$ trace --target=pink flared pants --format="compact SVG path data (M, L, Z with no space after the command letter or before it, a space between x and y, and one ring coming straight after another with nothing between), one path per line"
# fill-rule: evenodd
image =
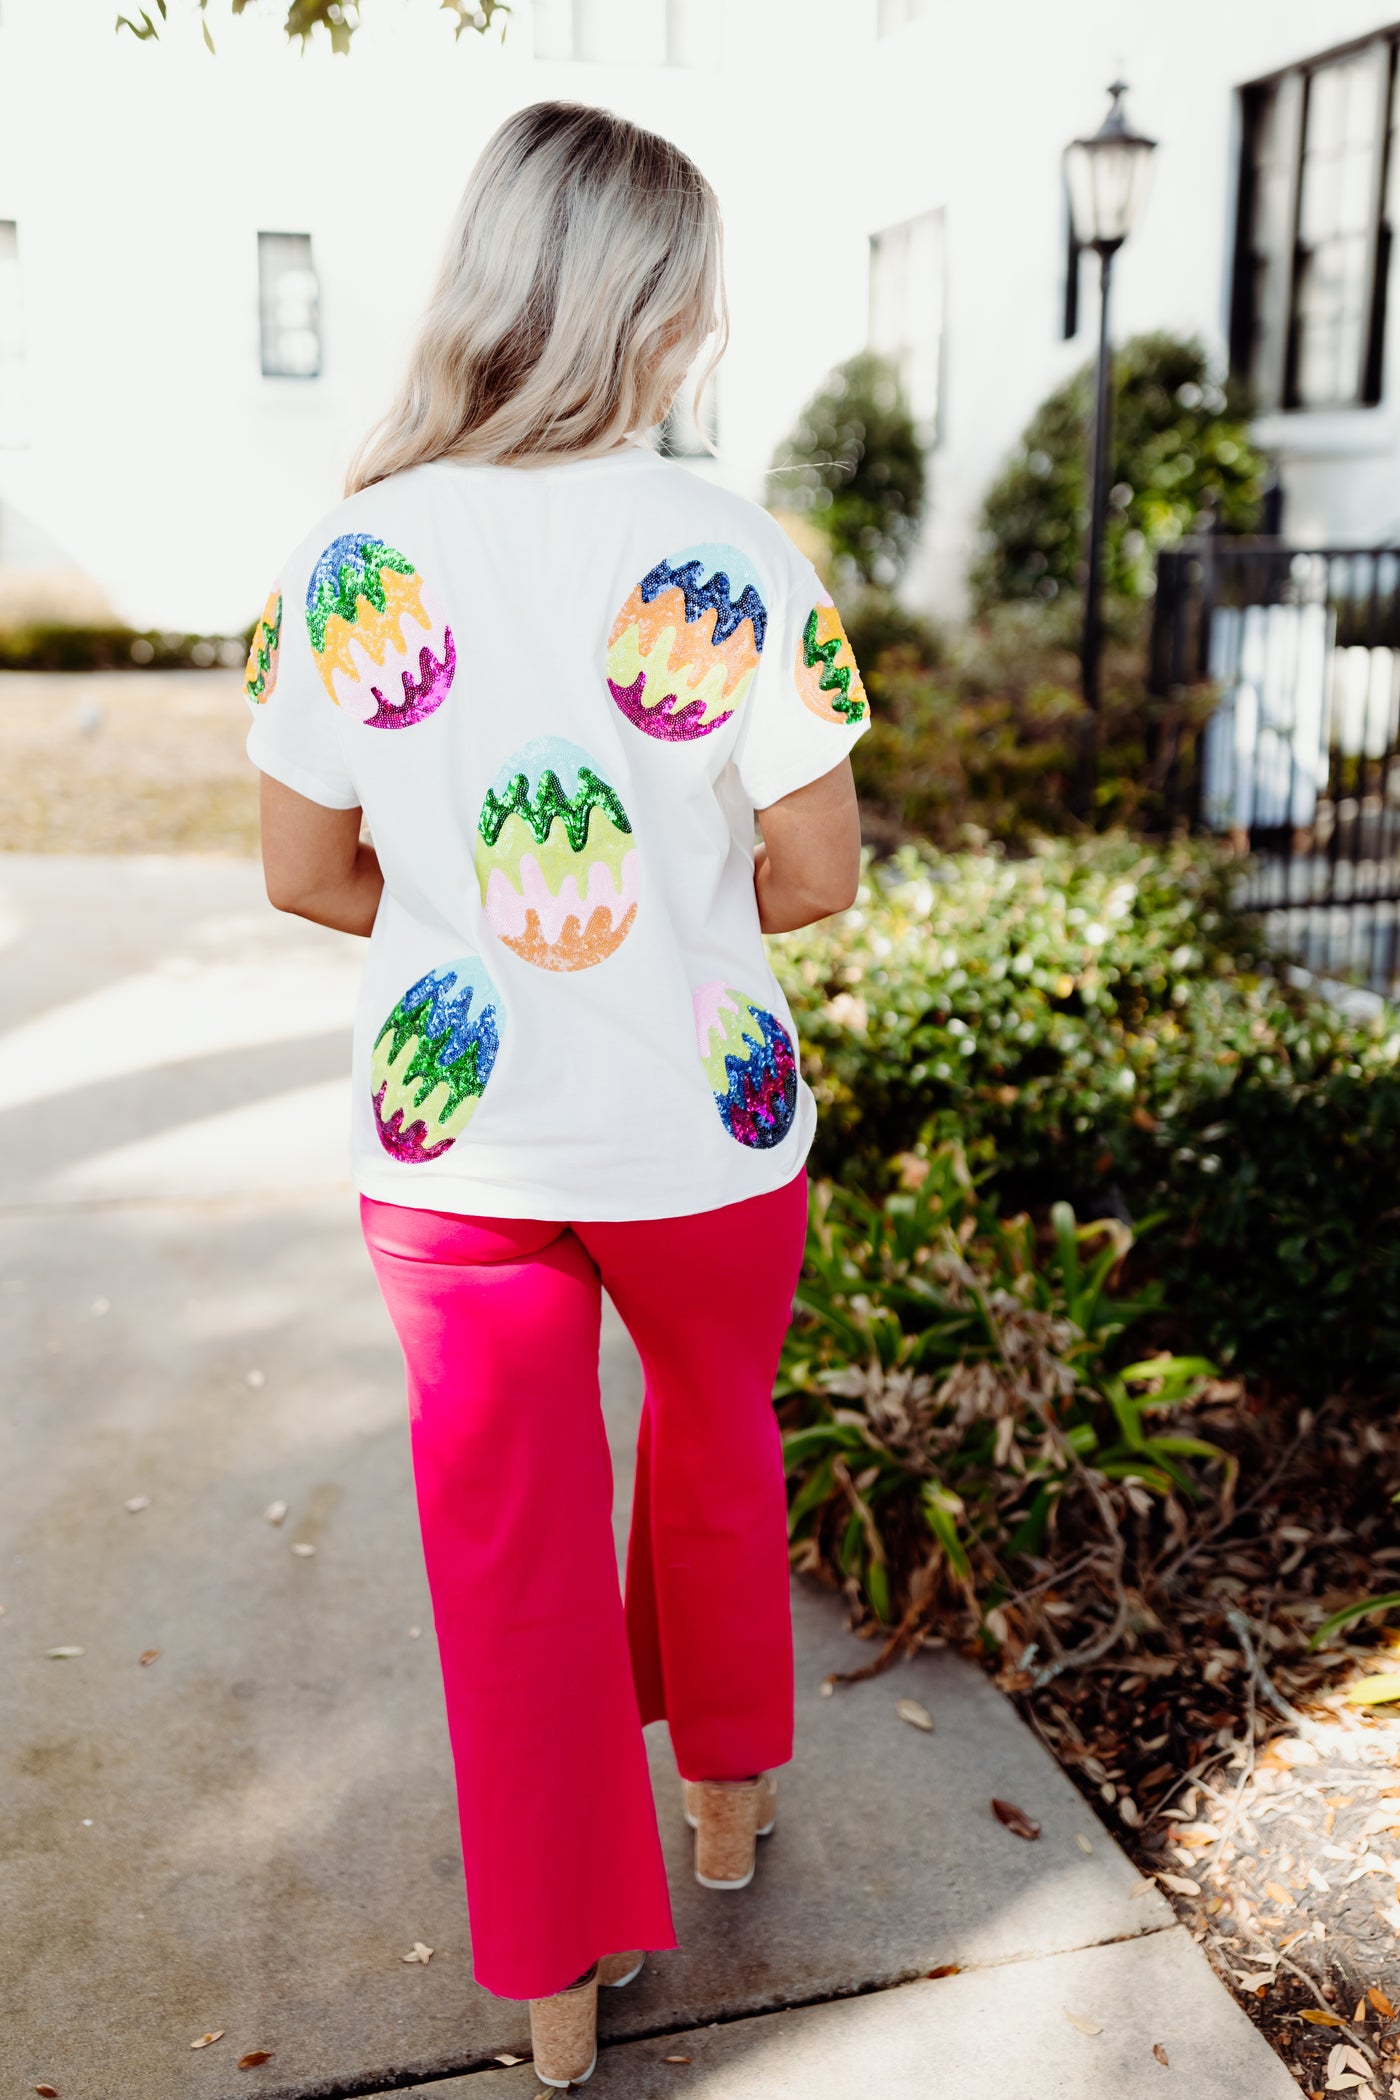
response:
M413 1464L455 1767L476 1980L497 1994L520 1999L560 1991L606 1953L676 1945L641 1727L665 1717L683 1777L742 1778L790 1759L793 1699L785 1488L772 1386L803 1255L806 1175L778 1191L703 1214L626 1224L493 1220L361 1200L366 1244L406 1358ZM601 1290L606 1289L638 1348L646 1376L623 1606L611 1528L612 1476L598 1389Z

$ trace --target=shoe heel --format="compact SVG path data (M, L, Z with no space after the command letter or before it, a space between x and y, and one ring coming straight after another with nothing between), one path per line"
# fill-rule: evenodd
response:
M644 1951L623 1951L604 1958L598 1963L598 1982L600 1987L620 1988L631 1982L641 1973L645 1958Z
M765 1773L758 1775L759 1791L756 1808L757 1826L756 1835L761 1838L771 1835L776 1824L776 1774ZM699 1813L698 1798L700 1789L706 1782L682 1780L682 1801L684 1820L692 1830L698 1829Z
M559 2089L588 2081L597 2061L596 2024L599 1966L596 1962L585 1975L565 1991L530 2001L530 2030L535 2073L546 2086Z
M761 1779L735 1781L700 1781L688 1786L688 1811L695 1817L695 1876L702 1887L730 1891L747 1887L754 1877Z

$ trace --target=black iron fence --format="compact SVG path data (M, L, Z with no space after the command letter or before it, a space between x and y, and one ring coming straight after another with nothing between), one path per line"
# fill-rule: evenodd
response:
M1319 974L1360 974L1378 991L1400 990L1400 548L1298 550L1277 541L1206 539L1160 555L1148 685L1155 701L1153 770L1168 819L1227 836L1250 855L1241 882L1241 902L1269 916L1278 944Z

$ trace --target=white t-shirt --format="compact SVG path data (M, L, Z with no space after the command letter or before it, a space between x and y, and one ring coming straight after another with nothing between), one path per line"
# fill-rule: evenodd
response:
M753 885L754 813L831 770L868 725L868 704L837 613L812 569L763 510L642 449L524 470L432 462L348 498L291 555L259 621L248 665L249 754L257 768L322 806L363 809L385 875L354 1030L351 1153L358 1188L379 1201L488 1216L621 1221L702 1212L780 1187L801 1168L813 1135L816 1105L800 1076L793 1020L766 960Z

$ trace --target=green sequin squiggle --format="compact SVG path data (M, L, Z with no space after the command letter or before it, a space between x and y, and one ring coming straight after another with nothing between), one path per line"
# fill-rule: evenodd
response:
M833 709L849 722L859 720L864 711L864 704L859 698L852 700L849 696L851 673L850 668L836 663L844 638L838 634L822 644L817 643L818 609L814 607L808 618L803 637L805 663L808 669L823 665L823 674L819 682L819 690L841 695L832 701Z
M326 627L335 615L348 622L354 621L360 599L366 599L377 612L384 613L387 603L382 579L383 571L390 570L409 576L415 574L414 564L396 550L379 541L367 540L355 556L338 564L334 586L327 579L318 584L305 616L313 649L319 654L324 651Z
M261 701L279 645L283 611L283 598L278 594L273 626L270 630L261 621L255 643L255 675L248 680L246 690L250 700Z
M630 834L632 827L617 794L588 767L578 767L578 789L572 797L567 796L557 774L551 768L542 772L533 797L525 773L514 774L503 797L490 788L486 793L479 822L479 834L487 846L494 846L509 816L519 815L530 827L537 842L544 845L556 820L562 821L572 850L579 852L586 845L592 809L602 809L620 831Z

